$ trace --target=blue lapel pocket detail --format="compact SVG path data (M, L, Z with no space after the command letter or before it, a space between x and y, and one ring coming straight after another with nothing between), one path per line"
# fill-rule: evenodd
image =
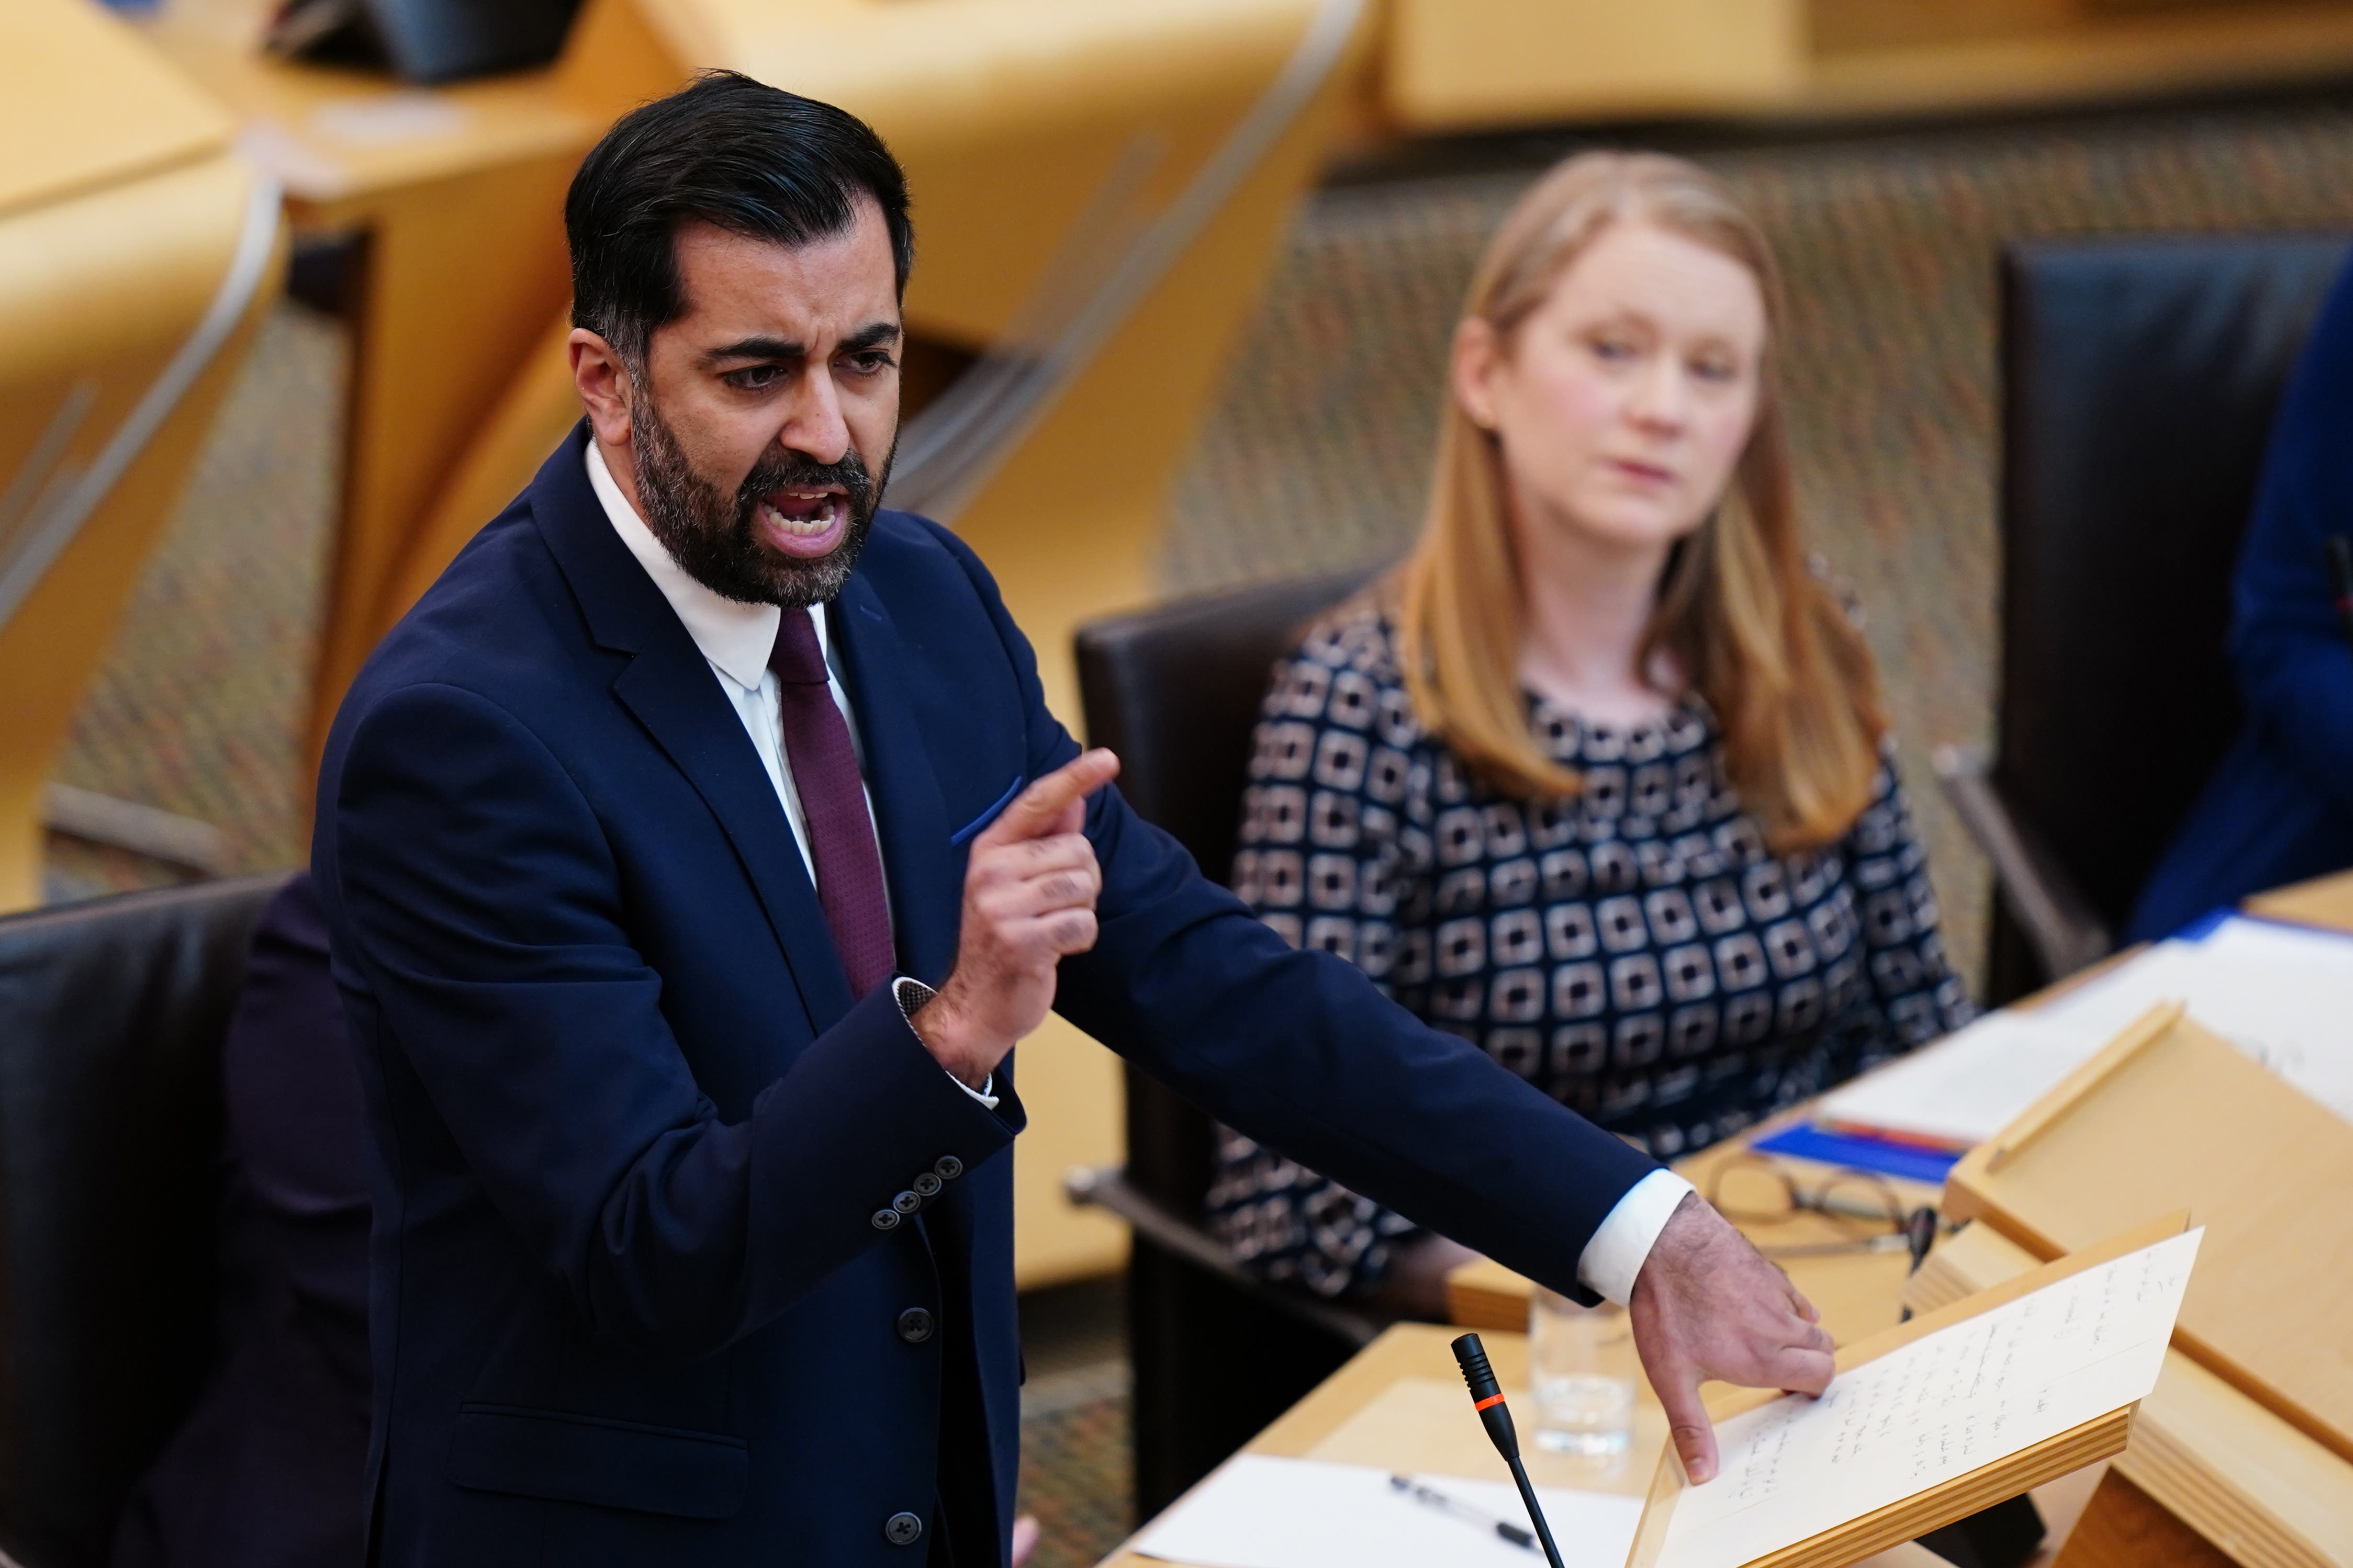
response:
M985 828L1014 799L1025 782L1023 775L1017 773L1008 787L997 801L964 826L954 833L949 841L952 847L960 847Z

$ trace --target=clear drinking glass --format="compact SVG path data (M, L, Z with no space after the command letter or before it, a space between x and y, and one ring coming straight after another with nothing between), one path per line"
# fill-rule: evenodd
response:
M1630 1443L1636 1390L1637 1363L1630 1316L1624 1308L1608 1303L1587 1309L1564 1296L1538 1286L1532 1294L1530 1314L1530 1368L1535 1422L1534 1442L1546 1451L1604 1458L1622 1453Z

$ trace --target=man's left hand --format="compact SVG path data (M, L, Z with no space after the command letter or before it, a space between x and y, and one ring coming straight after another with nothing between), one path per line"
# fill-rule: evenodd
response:
M1813 1308L1783 1274L1694 1192L1685 1195L1654 1244L1636 1280L1630 1304L1636 1344L1648 1377L1669 1418L1672 1439L1693 1485L1712 1479L1718 1465L1717 1443L1697 1387L1705 1379L1820 1395L1832 1380L1834 1346Z

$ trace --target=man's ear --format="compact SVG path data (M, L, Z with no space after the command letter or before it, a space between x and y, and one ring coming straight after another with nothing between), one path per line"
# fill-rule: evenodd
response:
M575 387L597 439L610 447L628 447L632 428L630 411L634 390L629 372L616 350L600 334L584 328L574 328L567 336L567 350Z

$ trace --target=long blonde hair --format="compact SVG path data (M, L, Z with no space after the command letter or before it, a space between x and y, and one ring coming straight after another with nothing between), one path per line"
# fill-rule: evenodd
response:
M1687 161L1662 154L1587 153L1559 164L1522 198L1490 243L1472 282L1462 314L1485 320L1510 353L1514 333L1571 263L1614 223L1643 222L1733 258L1755 274L1766 305L1767 336L1756 418L1731 485L1712 516L1671 553L1637 659L1640 670L1667 651L1721 722L1731 781L1777 852L1823 845L1843 834L1871 800L1884 723L1870 655L1837 597L1809 571L1802 552L1775 361L1784 311L1778 272L1762 233L1718 180ZM1518 673L1525 618L1499 441L1449 395L1441 418L1432 488L1420 542L1390 584L1404 678L1420 722L1492 786L1525 798L1575 794L1580 779L1545 752L1530 726Z

